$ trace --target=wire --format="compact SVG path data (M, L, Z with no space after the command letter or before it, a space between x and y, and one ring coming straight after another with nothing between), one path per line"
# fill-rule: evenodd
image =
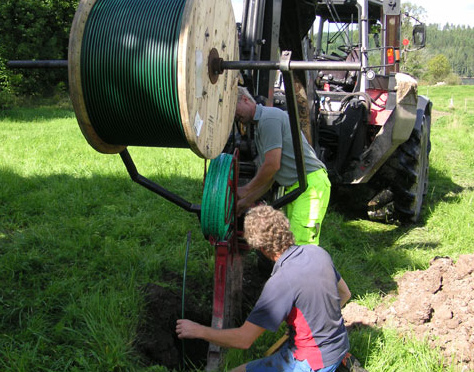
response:
M188 231L187 236L187 241L185 254L185 258L183 274L182 296L182 299L181 304L182 302L181 311L181 318L184 319L185 317L185 296L186 280L187 268L188 256L191 239L191 231ZM182 350L183 368L185 365L185 343L183 338L182 340Z

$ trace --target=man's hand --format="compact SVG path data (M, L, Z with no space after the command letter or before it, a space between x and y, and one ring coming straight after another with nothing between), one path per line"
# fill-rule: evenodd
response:
M183 338L198 338L202 337L200 331L201 330L203 326L199 324L186 319L178 319L177 322L176 331L178 338L182 339Z
M239 216L248 209L252 206L253 202L251 199L249 202L249 199L245 197L248 193L246 186L241 186L243 187L238 187L237 192L237 216Z
M274 176L280 168L281 160L281 148L276 148L265 153L265 158L263 164L259 167L255 176L249 183L237 188L237 215L241 215L245 210L249 208L270 189L274 181Z

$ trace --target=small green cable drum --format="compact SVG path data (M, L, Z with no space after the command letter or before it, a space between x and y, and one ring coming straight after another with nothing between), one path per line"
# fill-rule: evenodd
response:
M225 240L233 215L234 197L233 182L234 178L233 159L232 155L228 154L220 154L219 156L211 160L206 177L201 208L201 228L204 235L212 237L217 241Z
M215 81L209 80L208 63L212 50L225 60L235 60L238 55L237 33L230 0L213 0L81 0L71 30L69 53L69 74L71 97L81 130L92 147L103 153L117 153L129 145L135 146L191 148L195 153L204 158L214 158L222 151L231 130L237 97L237 71L227 71Z

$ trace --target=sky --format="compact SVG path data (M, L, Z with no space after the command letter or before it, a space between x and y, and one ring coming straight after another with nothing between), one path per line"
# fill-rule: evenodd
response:
M464 25L474 27L474 0L411 0L410 3L423 7L426 11L427 18L423 21L427 23L437 23L443 26L447 23L457 25ZM241 20L242 6L243 0L232 0L237 22Z
M411 0L410 3L423 7L426 11L427 19L424 21L429 24L432 23L437 23L443 26L447 23L457 25L464 25L474 27L474 0Z

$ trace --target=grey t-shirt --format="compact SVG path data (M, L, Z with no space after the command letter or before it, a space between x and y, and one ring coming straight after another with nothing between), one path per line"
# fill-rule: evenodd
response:
M263 163L266 152L278 148L282 148L282 154L280 170L275 174L275 179L281 186L290 186L298 181L292 137L288 114L280 109L271 107L265 107L261 105L257 105L256 111L254 117L257 122L255 139L258 153L258 163L259 167ZM325 168L324 164L318 159L314 150L303 135L302 140L306 172L308 174L321 168Z

